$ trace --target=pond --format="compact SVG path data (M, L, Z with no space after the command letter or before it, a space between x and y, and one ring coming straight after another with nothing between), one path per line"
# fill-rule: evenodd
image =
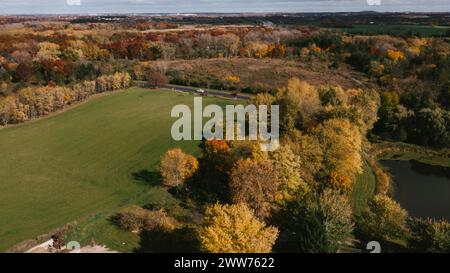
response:
M450 220L450 168L425 164L413 160L409 161L384 160L379 162L389 170L393 178L394 184L394 199L400 203L402 207L406 209L411 216L426 218L445 219Z

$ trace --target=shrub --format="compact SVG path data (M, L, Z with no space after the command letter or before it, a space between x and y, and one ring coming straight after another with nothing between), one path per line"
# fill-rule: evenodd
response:
M144 222L144 229L148 231L155 231L170 232L176 229L176 228L178 224L176 220L168 215L166 211L163 209L159 209L161 210L152 211L148 211L148 214Z
M123 229L129 231L138 232L144 229L148 231L157 231L170 232L174 230L178 225L175 219L167 215L166 211L163 209L153 211L147 210L138 206L134 205L121 210L116 216L116 220L119 226Z
M119 226L120 227L125 230L130 231L139 231L144 227L146 219L148 219L149 214L147 210L142 208L138 206L133 205L122 210L116 215L116 219Z
M440 253L446 253L450 252L450 223L444 220L435 221L430 219L411 219L407 222L411 232L411 235L408 241L408 246L417 251L425 252Z

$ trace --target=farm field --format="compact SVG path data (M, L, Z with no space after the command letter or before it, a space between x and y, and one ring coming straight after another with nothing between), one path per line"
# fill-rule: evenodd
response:
M0 130L0 182L0 214L4 220L0 222L0 250L4 250L24 240L33 238L79 218L127 205L133 202L171 202L171 195L148 179L157 169L160 157L164 152L173 147L180 147L185 151L195 155L199 155L198 141L176 143L170 136L171 121L170 113L172 106L179 104L192 105L193 95L136 88L132 88L125 91L97 98L79 106L48 118L6 128ZM216 98L205 98L206 102L222 104L227 100ZM142 179L142 174L147 174L147 179Z

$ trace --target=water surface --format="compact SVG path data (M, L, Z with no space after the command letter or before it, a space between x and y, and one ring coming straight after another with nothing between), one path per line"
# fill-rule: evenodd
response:
M386 160L379 162L384 166L389 169L394 181L394 199L400 203L402 207L406 209L411 216L427 218L428 217L437 219L444 218L450 221L450 168L446 167L428 165L415 161L404 161Z

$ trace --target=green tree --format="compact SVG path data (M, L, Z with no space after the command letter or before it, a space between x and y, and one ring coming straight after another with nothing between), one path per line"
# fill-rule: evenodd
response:
M392 132L394 129L394 127L397 123L395 117L396 112L400 102L400 98L397 92L391 91L393 92L385 92L387 91L381 93L380 98L380 106L378 111L378 115L379 119L375 126L375 132Z
M321 102L323 106L329 106L327 105L334 106L338 106L342 105L345 101L345 93L341 86L324 86L320 88L319 89L319 93Z
M353 237L352 234L354 226L352 219L352 210L347 197L327 188L323 193L319 195L315 193L310 195L304 199L298 199L288 204L281 215L282 231L286 232L292 249L290 251L304 252L309 253L334 253L338 251L340 247L347 245Z
M411 235L408 241L408 245L413 249L417 251L423 252L442 253L450 253L450 223L444 220L440 220L436 221L431 219L419 219L415 218L408 221L408 225L410 229Z
M409 127L409 133L408 135L413 142L420 144L429 146L442 147L450 147L450 112L442 109L438 108L433 109L425 108L416 113L413 122L414 126Z

